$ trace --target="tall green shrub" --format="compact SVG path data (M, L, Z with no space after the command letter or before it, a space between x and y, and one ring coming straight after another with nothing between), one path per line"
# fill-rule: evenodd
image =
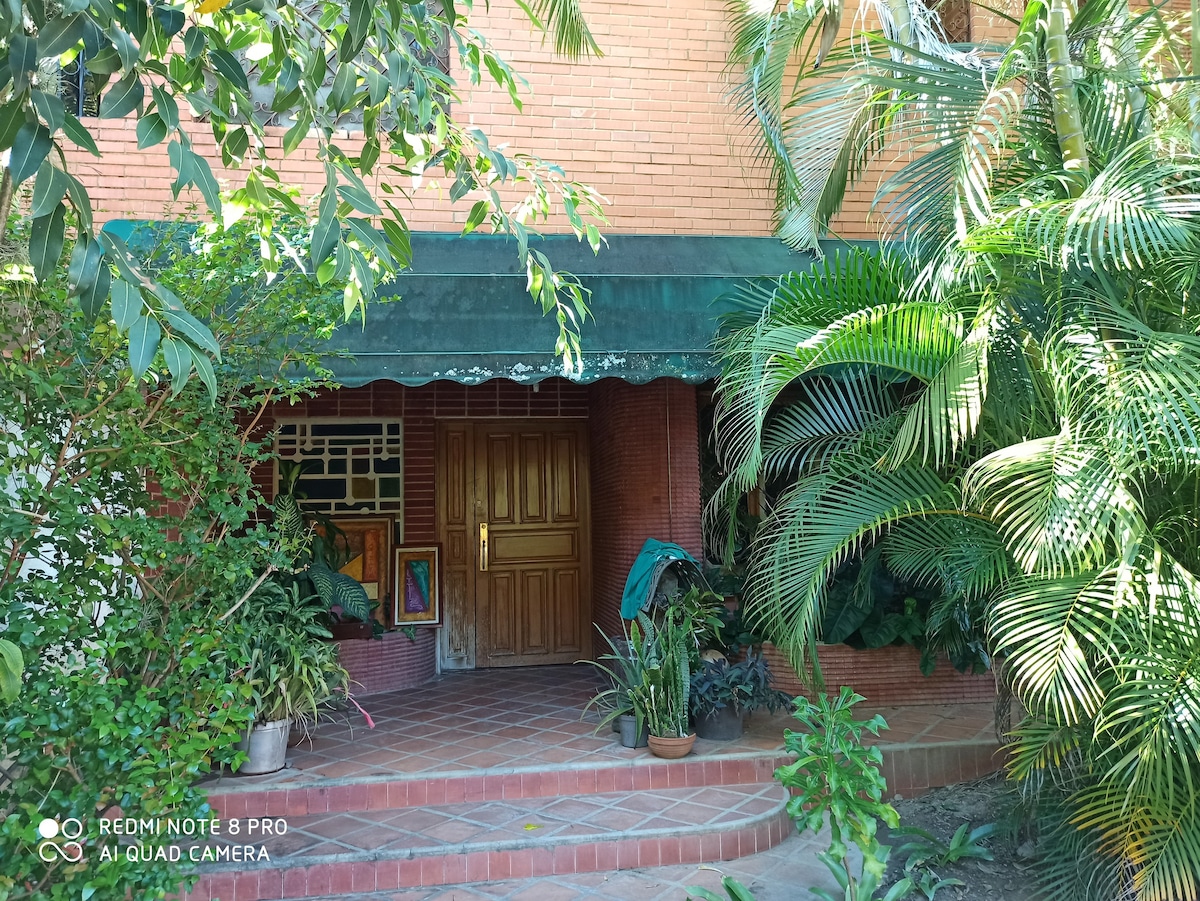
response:
M190 299L188 311L208 324L220 345L213 403L203 379L176 379L181 350L164 338L142 376L132 373L117 322L87 319L59 282L34 287L16 270L7 271L0 317L0 416L6 447L0 458L0 623L4 638L20 648L25 670L18 696L0 699L0 760L8 760L0 778L0 895L13 899L154 899L177 889L184 874L176 863L104 859L96 820L103 815L201 817L212 816L196 780L236 756L232 746L248 719L251 686L245 681L239 617L229 615L263 572L283 563L270 530L254 518L262 501L250 473L272 450L259 416L270 402L303 396L315 385L311 379L292 380L297 365L316 366L308 351L326 323L336 321L338 300L328 307L313 282L297 270L285 271L268 287L254 272L256 235L237 228L227 233L177 234L154 254L160 280ZM41 860L37 827L43 817L80 819L85 829L83 861ZM138 837L149 848L172 843L168 834Z

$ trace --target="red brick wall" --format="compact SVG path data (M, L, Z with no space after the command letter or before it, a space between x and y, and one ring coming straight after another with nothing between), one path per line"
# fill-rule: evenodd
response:
M352 694L356 696L413 687L428 681L435 675L436 657L436 642L434 629L418 629L413 641L401 632L386 633L379 639L338 641L340 662L350 674Z
M593 619L608 634L621 634L620 601L628 571L647 537L678 543L699 559L702 549L696 388L674 380L660 379L643 387L613 380L598 381L590 390L590 429L593 568Z
M877 649L857 650L846 645L822 645L817 649L827 693L835 694L841 686L848 685L875 705L906 705L990 702L995 698L995 681L992 673L977 676L958 673L944 656L940 659L933 674L926 678L919 670L920 653L912 646L891 646ZM794 694L812 695L798 678L780 651L768 643L763 650L772 670L777 687Z

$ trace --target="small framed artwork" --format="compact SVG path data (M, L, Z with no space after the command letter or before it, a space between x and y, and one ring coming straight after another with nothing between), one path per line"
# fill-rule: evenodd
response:
M440 623L440 574L439 545L419 547L397 547L395 553L395 587L394 622L397 626L419 625L436 625Z
M337 530L336 538L339 552L345 563L339 570L362 584L370 600L377 603L372 615L383 625L387 627L388 601L392 591L392 538L394 531L394 520L393 516L363 515L334 517L331 521Z

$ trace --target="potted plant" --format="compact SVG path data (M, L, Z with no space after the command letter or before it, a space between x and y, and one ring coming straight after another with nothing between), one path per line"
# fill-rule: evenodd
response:
M242 637L240 655L245 664L239 675L245 682L251 709L251 724L239 746L248 756L237 772L246 775L274 772L284 765L290 727L295 723L303 730L314 724L324 704L348 687L348 674L338 663L336 646L326 640L330 635L313 613L323 603L317 595L303 596L296 581L285 586L267 580L252 594L240 624Z
M641 683L629 692L632 704L649 729L649 749L657 756L675 760L690 753L696 737L688 726L688 697L690 682L690 663L693 629L690 619L680 606L667 607L660 625L653 627L647 619L642 623L650 640L643 646L646 653Z
M585 707L584 714L594 706L600 711L601 716L596 732L611 724L619 732L622 746L632 748L646 747L647 737L645 720L633 702L632 691L642 685L645 667L645 645L647 638L643 625L635 621L630 626L624 639L613 638L601 632L609 647L609 653L603 655L596 661L586 661L603 673L609 686L597 693Z
M331 639L368 639L375 635L375 621L372 615L372 604L362 584L337 569L345 563L343 547L338 542L346 537L328 517L317 516L314 524L299 504L305 496L296 489L303 467L301 462L279 460L280 484L273 506L275 526L283 553L291 562L290 570L293 577L303 585L306 594L316 593L324 603L324 609L318 611L319 618L326 619Z
M739 662L731 663L721 654L708 656L697 671L691 675L689 702L698 736L710 740L727 741L740 738L743 733L745 715L759 709L766 709L772 712L787 708L791 700L787 694L771 687L771 674L767 663L761 655L751 653Z

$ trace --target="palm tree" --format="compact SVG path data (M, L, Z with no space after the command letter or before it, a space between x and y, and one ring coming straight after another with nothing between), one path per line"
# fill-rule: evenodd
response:
M1076 15L1063 0L1033 0L1005 47L947 45L932 14L914 1L873 8L883 33L862 32L838 46L836 3L775 11L736 2L733 11L735 91L774 169L782 236L808 247L827 230L847 191L882 162L895 162L876 199L888 253L837 252L810 273L744 289L742 300L761 314L736 320L719 344L724 364L715 425L729 476L717 503L765 483L773 504L754 548L748 596L794 663L807 666L829 580L849 558L941 588L938 627L980 619L1028 716L1013 734L1012 774L1036 791L1047 832L1045 886L1054 899L1196 898L1200 866L1200 556L1197 552L1200 453L1200 318L1190 300L1200 272L1200 163L1190 118L1195 90L1186 79L1189 35L1172 13L1155 8L1134 12L1118 0L1092 0ZM788 97L782 90L797 64L804 73Z

